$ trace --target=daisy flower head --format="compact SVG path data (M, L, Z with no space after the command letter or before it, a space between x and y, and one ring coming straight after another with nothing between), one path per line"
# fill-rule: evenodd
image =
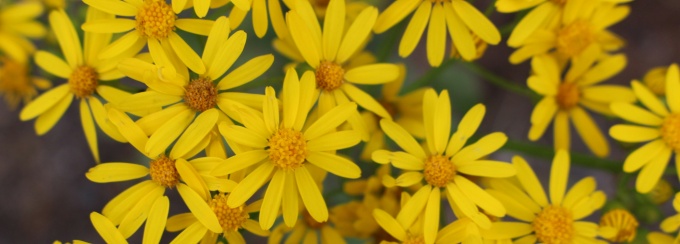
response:
M656 67L648 71L643 77L642 81L652 92L658 96L665 96L666 76L667 71L669 66L663 66L661 67Z
M0 26L0 51L14 60L21 63L27 63L29 56L35 51L35 47L30 39L39 39L44 38L47 32L44 26L36 19L43 14L44 8L40 2L36 1L23 1L4 5L0 11L0 20L2 24Z
M149 141L142 129L124 113L112 107L109 111L109 118L129 142L134 147L150 159L148 166L124 162L112 162L99 164L88 171L85 175L89 180L98 183L121 182L142 178L148 175L150 178L132 186L115 197L106 204L102 212L120 231L124 237L128 238L137 231L143 222L147 221L143 237L153 239L152 243L158 242L165 226L168 213L169 205L164 195L166 189L177 189L183 200L195 216L200 216L199 220L212 231L221 233L222 229L217 218L208 214L210 210L207 205L203 206L210 196L210 190L224 190L233 187L233 183L226 179L218 179L207 174L218 164L223 163L223 159L207 157L188 160L199 151L178 155L150 155L143 150Z
M127 142L106 118L106 111L104 106L97 95L110 103L116 103L130 95L105 83L122 78L123 74L115 69L118 58L101 60L96 57L102 47L108 44L111 38L111 34L86 33L83 46L71 21L64 10L53 10L49 16L49 21L54 31L63 54L64 59L45 51L37 51L34 58L36 63L40 68L57 77L67 79L67 83L56 86L38 97L23 108L20 114L20 120L25 121L36 118L35 127L37 135L42 135L48 132L59 121L74 99L79 100L81 123L90 149L96 162L99 162L99 154L97 144L97 135L95 124L106 134L113 139L120 142ZM86 19L92 21L104 20L114 18L110 15L93 8L88 8Z
M598 1L568 0L565 4L565 9L561 19L557 19L555 23L541 29L536 30L517 46L518 48L509 58L510 63L519 64L534 56L547 53L554 53L561 60L569 60L582 59L589 54L585 52L591 48L597 50L598 55L619 50L624 44L623 40L611 32L607 28L623 20L630 13L630 7L613 3L602 3Z
M500 33L493 23L470 3L464 0L446 0L436 1L415 0L411 1L394 1L378 18L373 29L377 33L382 33L394 26L411 13L414 12L401 40L399 47L399 56L406 57L413 53L427 26L427 57L430 65L437 68L442 62L446 53L446 37L447 29L456 49L465 60L474 60L478 55L473 35L477 36L485 42L494 45L498 44L501 39Z
M168 231L173 232L183 230L171 243L197 243L199 242L212 243L216 242L220 233L229 243L238 244L243 244L247 242L239 231L242 229L259 236L268 236L270 232L261 229L260 225L256 220L250 219L250 214L259 211L263 201L259 200L247 205L243 204L237 207L232 208L227 205L227 201L231 194L223 192L219 192L211 197L207 202L196 202L197 205L201 205L204 210L207 206L209 212L202 215L196 215L192 213L184 213L172 216L168 219L167 226ZM218 221L221 232L216 232L203 223L214 223L214 219Z
M477 130L485 114L485 106L481 104L476 105L465 114L458 126L458 130L451 136L451 110L448 92L445 90L438 96L432 88L425 93L423 100L423 114L427 144L425 149L402 127L387 119L381 120L381 127L387 136L404 150L393 152L382 150L375 151L372 156L373 161L382 164L390 163L405 172L395 179L387 180L388 184L406 187L424 182L424 186L419 189L397 215L397 219L402 226L409 226L423 213L425 241L431 244L435 239L439 227L440 205L442 190L452 200L449 204L460 209L463 215L471 218L484 229L490 227L490 220L478 210L478 207L493 216L500 217L505 215L506 210L499 201L487 193L469 178L474 177L509 177L515 175L515 169L509 164L483 158L502 147L508 139L504 133L498 132L484 136L472 145L465 146L468 140Z
M386 63L376 63L347 68L352 58L359 53L365 44L378 15L377 9L373 7L366 7L349 26L349 28L345 28L345 0L330 0L327 13L334 13L326 15L322 31L321 27L309 2L304 0L297 0L295 8L286 14L286 20L293 41L304 60L314 70L316 87L321 92L318 109L322 115L334 107L352 101L383 118L392 118L389 114L372 96L358 88L355 84L371 85L382 84L396 80L400 74L397 65ZM368 140L368 134L365 130L365 125L357 111L348 120L354 129L362 131L364 140Z
M558 150L553 160L550 175L548 198L540 182L528 163L519 156L515 156L512 163L517 170L516 182L508 179L492 179L487 192L501 201L508 211L508 215L517 220L516 222L494 222L490 230L486 231L485 236L489 239L497 239L520 238L516 240L527 243L597 243L598 224L583 220L603 206L606 200L606 196L603 191L596 190L596 182L594 177L587 177L579 181L567 190L568 179L570 168L570 157L568 152L564 150Z
M201 73L206 72L206 68L201 59L185 41L175 31L180 29L193 34L207 36L214 22L210 20L179 18L165 0L133 0L129 1L113 0L87 0L83 2L91 7L120 17L105 20L87 21L81 26L85 32L102 33L124 33L121 37L101 50L97 57L102 59L111 58L126 53L137 54L146 46L157 64L173 71L177 70L181 74L186 74L187 67L194 72Z
M641 170L636 181L636 190L641 193L649 193L659 181L674 153L676 168L680 169L680 158L677 153L680 149L680 101L680 72L677 64L672 64L668 69L666 76L666 105L648 88L638 81L634 80L631 85L635 94L644 107L639 106L628 103L611 103L611 109L616 115L625 120L636 124L621 124L615 125L609 130L609 134L615 139L619 141L633 143L648 142L631 153L624 162L623 169L626 173Z
M51 88L52 85L50 81L46 79L32 76L30 68L26 63L19 62L8 57L0 57L0 91L9 107L13 109L17 108L20 102L27 104L32 101L34 97L38 95L38 90L45 90Z
M279 109L279 102L272 87L267 87L263 101L263 114L249 110L242 110L242 121L246 127L223 124L219 124L220 131L226 140L250 148L237 153L223 164L213 170L214 176L224 176L253 166L255 169L246 176L232 192L227 205L234 207L241 205L254 195L256 191L266 183L270 182L265 193L260 215L260 223L263 229L270 229L277 217L279 209L282 209L285 224L290 227L294 226L298 216L298 196L300 196L304 205L313 219L319 222L325 222L328 218L328 210L318 184L309 172L323 170L345 178L358 178L361 174L360 168L347 158L335 154L335 151L353 146L359 143L358 132L351 130L336 131L335 128L346 121L350 114L356 111L356 104L349 102L336 107L312 122L305 125L308 113L318 95L314 86L314 74L308 70L299 81L296 71L292 69L287 72L283 85L281 113Z
M177 138L172 150L180 154L193 150L198 146L204 148L208 145L209 136L218 123L225 120L223 113L238 121L240 117L234 107L248 105L257 109L261 108L262 95L229 91L253 80L269 69L274 59L272 54L255 57L232 71L227 72L243 52L246 41L246 32L238 31L229 35L229 20L225 17L220 17L212 27L200 62L205 65L206 71L197 73L199 77L191 78L178 73L167 74L163 66L155 65L139 59L131 58L121 61L118 66L119 70L129 77L147 85L149 90L135 94L124 102L117 104L117 108L129 112L145 108L163 108L145 115L137 122L150 137L149 141L144 152L154 155L162 154Z
M534 142L543 136L548 126L554 121L554 148L569 150L570 146L570 119L578 133L590 150L598 157L606 157L609 153L609 145L603 134L591 116L584 108L588 109L601 114L612 115L608 104L615 102L635 102L635 96L629 88L616 85L603 85L599 84L620 72L626 65L626 57L621 54L603 58L598 60L599 53L595 47L590 47L585 58L575 60L563 76L563 69L554 55L544 55L536 56L532 61L532 69L533 75L528 78L527 83L529 87L543 97L536 105L530 117L531 127L527 137Z
M607 212L601 217L600 224L600 235L608 240L616 243L633 242L636 236L639 224L635 216L625 209L617 208Z
M678 234L678 229L680 229L680 213L680 193L676 193L673 202L673 207L677 214L674 215L667 218L662 221L660 226L661 230L666 233L652 232L647 235L647 239L651 244L680 243L680 234ZM674 234L676 237L664 233Z

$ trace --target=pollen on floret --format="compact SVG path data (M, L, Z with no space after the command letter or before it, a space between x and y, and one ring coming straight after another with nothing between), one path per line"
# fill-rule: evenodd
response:
M143 5L139 9L135 18L136 20L136 30L139 31L140 35L148 38L163 39L168 37L170 33L175 30L175 22L177 17L170 6L163 0L145 0Z
M98 85L98 74L95 69L89 66L80 66L75 69L71 74L68 80L68 83L70 87L70 91L78 98L86 98L92 95L95 91Z
M175 187L179 182L180 176L175 166L175 160L173 160L164 155L154 160L150 163L149 171L152 181L162 186L169 188Z
M587 48L595 39L594 35L592 33L591 27L589 23L585 21L576 21L564 27L558 31L556 48L558 53L567 57L571 57L575 56L579 54Z
M572 108L577 105L580 99L581 95L578 85L572 82L564 82L559 86L558 91L556 98L557 103L560 109L564 110L568 110Z
M345 71L340 65L334 62L330 62L325 60L320 63L319 67L315 70L316 83L317 87L324 90L329 91L334 90L338 88L343 84Z
M217 89L210 78L206 77L202 77L193 80L187 85L185 87L185 91L184 100L187 105L194 110L198 112L201 112L215 107L217 103L218 90Z
M248 213L244 210L244 206L242 205L236 208L230 208L227 203L228 198L228 194L224 193L220 193L213 196L213 197L209 203L209 205L212 210L216 215L220 224L225 232L232 231L237 231L249 218Z
M661 127L661 136L666 144L676 152L680 152L680 114L672 114L667 116L664 121Z
M401 243L404 244L425 244L424 236L422 235L410 235Z
M574 230L572 213L562 206L550 205L542 210L536 217L532 224L535 233L539 243L554 243L558 244L567 243L572 243L574 235Z
M635 217L629 212L623 209L615 209L608 212L603 215L600 221L600 227L609 226L618 229L618 233L614 236L607 239L615 243L632 242L636 235L637 228L639 224Z
M302 215L306 225L310 228L313 229L321 229L325 224L326 226L327 222L319 222L314 219L309 212L305 210Z
M452 162L445 156L441 155L434 155L427 158L424 164L424 177L427 182L431 185L439 187L443 187L452 180L456 174L456 169Z
M274 164L276 166L282 169L295 169L303 165L307 152L307 148L306 141L303 134L300 132L292 129L284 128L279 128L269 139L268 144L269 158Z

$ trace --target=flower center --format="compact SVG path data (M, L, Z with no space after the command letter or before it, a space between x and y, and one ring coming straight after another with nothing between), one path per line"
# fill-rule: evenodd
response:
M163 0L145 0L143 5L139 9L135 18L136 20L136 28L143 37L159 39L167 38L170 33L175 30L176 15L168 4Z
M680 151L680 114L672 114L667 116L664 121L661 128L661 133L662 137L666 144L677 152Z
M198 112L201 112L215 107L217 103L218 90L217 89L212 82L210 78L206 77L202 77L197 79L192 80L189 84L185 86L185 93L184 98L185 102L189 107Z
M610 211L603 215L600 222L600 226L609 226L617 228L619 231L615 237L608 239L611 241L617 243L632 242L636 235L636 231L639 224L635 217L629 212L623 209L616 209L611 211Z
M559 30L557 40L557 52L567 57L572 57L579 54L595 40L594 36L592 33L590 25L584 21L577 21Z
M330 91L334 90L338 88L343 84L345 70L341 66L333 62L326 61L321 61L320 66L316 69L315 74L317 87L325 90Z
M158 158L152 161L151 161L149 170L152 181L162 186L169 188L176 186L179 182L180 176L178 172L175 167L175 161L163 155Z
M558 5L562 6L568 1L566 0L551 0L552 2Z
M425 244L424 238L422 235L416 236L409 235L402 243L403 244Z
M311 216L307 210L306 209L303 213L303 218L307 226L312 229L320 229L328 222L321 222L323 223L318 222Z
M294 169L300 167L304 162L306 157L307 147L304 136L301 132L286 128L280 128L270 137L268 142L269 152L269 157L276 166L282 169Z
M578 87L575 83L571 82L566 82L559 85L558 92L556 98L558 104L561 110L568 110L572 108L577 105L580 99L581 93Z
M431 185L439 187L443 187L449 182L453 179L456 174L456 170L453 164L446 156L440 155L433 155L426 159L424 169L424 176L426 181Z
M96 89L98 85L98 74L95 69L89 66L80 66L75 69L72 73L68 80L71 92L78 98L84 98L88 97L92 95Z
M558 244L571 243L574 235L574 231L572 214L568 210L561 206L549 205L542 210L537 216L532 225L539 242L543 243Z
M221 193L213 196L212 200L209 202L209 206L216 215L220 224L225 232L230 231L237 231L249 218L248 212L244 211L244 206L242 205L236 208L231 208L227 205L228 195L225 193Z

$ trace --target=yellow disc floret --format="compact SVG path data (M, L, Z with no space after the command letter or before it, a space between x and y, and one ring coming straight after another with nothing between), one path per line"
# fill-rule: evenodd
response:
M180 179L180 175L175 167L175 161L163 155L158 158L154 160L150 163L149 173L151 177L152 181L160 185L168 188L172 188L178 184Z
M161 39L167 38L170 33L175 30L175 22L177 17L170 6L163 0L145 0L143 5L139 9L136 16L136 29L142 37Z
M572 243L574 235L574 228L572 214L570 211L561 206L549 205L542 210L536 217L532 224L535 233L539 243L558 244L563 244Z
M227 205L228 195L225 193L221 193L215 195L209 203L209 205L212 210L216 215L220 224L225 232L232 231L237 231L249 218L248 213L244 210L244 206L242 205L236 208L231 208Z
M89 66L80 66L75 69L71 74L68 80L71 92L78 98L86 98L92 95L96 89L98 85L98 74L95 69Z
M443 187L452 180L456 174L456 169L452 162L445 156L441 155L434 155L427 158L424 165L424 177L427 182L431 185L439 187Z
M194 110L198 112L201 112L215 107L217 103L218 90L217 89L212 82L210 78L204 77L192 80L189 84L185 86L185 91L184 100L187 105Z
M564 110L568 110L572 108L577 105L581 97L581 93L576 83L570 82L565 82L560 85L556 97L557 104L558 104L560 109Z
M315 70L316 83L318 88L330 91L334 90L338 88L343 84L345 70L341 66L333 62L325 61L321 61L320 66Z
M592 33L591 28L589 23L584 21L577 21L570 24L559 30L557 37L557 41L556 46L558 53L567 57L572 57L578 55L590 45L595 39L594 35Z
M627 242L632 242L636 235L636 231L639 224L635 217L629 212L623 209L615 209L608 212L603 215L600 221L600 227L609 226L618 229L617 235L611 238L608 238L610 241L618 243Z
M306 141L303 134L301 132L286 128L280 128L269 138L268 145L269 157L276 166L282 169L294 169L300 167L304 162L306 157L307 149Z
M680 152L680 114L672 114L667 116L664 121L661 128L661 135L666 144L676 152Z

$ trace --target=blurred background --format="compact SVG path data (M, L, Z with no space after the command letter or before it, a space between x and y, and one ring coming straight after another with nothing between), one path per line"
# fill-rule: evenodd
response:
M55 240L70 241L77 239L96 242L102 241L90 223L89 214L93 211L99 212L108 201L137 181L123 183L99 184L88 181L84 175L94 164L82 130L76 104L72 105L64 117L50 132L43 136L36 136L33 126L34 122L21 122L18 118L19 109L13 110L3 102L0 106L0 210L0 243L50 243ZM631 13L626 19L611 29L628 42L622 50L628 57L628 68L607 82L626 85L633 79L640 79L649 69L680 61L680 0L637 0L630 3ZM437 89L450 89L454 114L454 123L473 105L481 102L487 106L487 114L477 135L498 131L505 132L511 140L521 142L528 141L529 117L534 105L528 98L496 87L469 70L466 66L455 64L431 80L431 85ZM489 46L484 56L477 63L498 75L524 87L530 71L528 62L513 67L507 60L512 50L503 42L497 46ZM110 140L100 133L99 145L102 162L122 161L127 162L148 163L133 147ZM413 82L430 70L425 57L424 39L412 56L406 59L398 57L396 44L391 52L389 61L406 63L409 71L406 82ZM606 191L609 197L613 196L618 176L606 172L585 168L572 164L571 183L589 174L597 177L598 187ZM262 41L253 35L248 16L242 26L248 33L247 52L238 59L242 62L257 55L274 52L270 46L273 30ZM552 159L544 157L526 157L545 184ZM514 15L494 12L490 18L499 28L513 20ZM610 139L612 153L609 159L622 162L626 155L625 151ZM260 78L275 77L281 73L280 68L286 59L277 54L277 61L272 68L277 70L269 72ZM573 151L590 154L579 138L573 134ZM616 120L594 116L605 132ZM516 152L503 150L493 156L498 159L508 161ZM549 128L545 135L537 144L552 145L552 132ZM477 0L474 4L482 11L492 3L488 0ZM368 48L375 51L385 38L378 36ZM175 191L166 191L172 202L181 202ZM70 13L74 13L79 2L68 2ZM172 204L171 213L185 211L176 204ZM54 85L63 84L62 79L52 79ZM140 230L131 241L140 241ZM676 177L667 177L672 182L678 183ZM220 8L218 14L227 14L226 10ZM165 234L164 240L169 240L173 236ZM657 230L657 223L649 226ZM262 92L262 87L254 90ZM660 221L657 215L655 223Z

